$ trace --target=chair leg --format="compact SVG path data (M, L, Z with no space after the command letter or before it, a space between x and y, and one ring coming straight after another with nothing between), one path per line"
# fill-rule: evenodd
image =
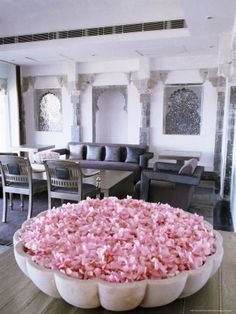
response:
M5 223L7 222L7 195L4 191L3 193L3 207L2 218L2 222Z
M50 195L48 195L48 209L51 209L52 208L52 199L51 199ZM49 194L49 193L48 193Z
M23 211L24 207L24 195L22 194L20 194L21 205L20 205L21 207L21 211Z
M64 201L64 199L61 199L61 205L63 205Z
M9 197L10 201L9 206L12 211L13 209L13 194L11 193L9 193Z
M32 206L33 204L32 203L33 197L30 193L29 198L29 203L27 219L30 219L32 215Z

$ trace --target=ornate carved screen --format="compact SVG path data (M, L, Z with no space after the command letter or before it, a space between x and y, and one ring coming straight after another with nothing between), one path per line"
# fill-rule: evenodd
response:
M36 129L39 131L49 131L53 132L62 131L62 114L61 93L61 89L42 89L36 91L36 106L35 110L36 116Z
M173 134L192 135L196 135L200 134L201 120L201 113L202 93L203 89L202 85L166 85L164 92L164 119L163 123L164 129L164 134Z

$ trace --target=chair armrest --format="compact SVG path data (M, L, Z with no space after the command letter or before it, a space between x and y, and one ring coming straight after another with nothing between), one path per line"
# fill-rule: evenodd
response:
M66 148L60 148L62 149L57 149L51 150L51 151L59 153L61 155L66 155L66 159L68 159L70 154L70 151Z
M140 155L139 162L139 166L143 169L147 169L148 167L148 160L154 157L152 156L155 155L151 152L145 152L144 154Z
M148 200L149 187L150 183L151 180L162 181L181 184L193 185L197 186L200 182L201 177L200 173L201 174L204 168L202 167L198 167L203 169L196 169L193 176L181 175L176 174L166 173L151 171L146 170L142 171L141 177L140 190L140 199L142 199L146 201Z

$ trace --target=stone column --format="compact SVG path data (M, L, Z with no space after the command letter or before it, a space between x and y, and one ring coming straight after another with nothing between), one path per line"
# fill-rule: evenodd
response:
M74 90L71 92L71 96L70 98L73 108L73 120L71 128L71 140L74 141L81 141L81 114L80 95L80 91Z
M221 178L222 161L221 152L222 154L223 125L224 115L225 103L225 99L226 79L223 77L212 77L214 78L209 78L210 81L217 91L217 114L216 127L215 140L214 161L214 171L216 172L217 176L216 188L216 192L220 192L220 188L221 180L224 180L224 178Z
M82 141L82 127L81 122L82 118L81 113L81 97L82 93L86 90L88 86L92 84L94 80L94 75L90 74L80 74L78 77L78 81L76 82L69 82L68 84L68 88L71 95L71 99L70 99L73 106L73 120L71 128L71 140L74 141Z
M141 110L141 119L139 136L139 140L140 144L144 144L149 145L150 141L150 110L151 98L151 94L147 92L145 93L140 94Z
M139 133L139 143L149 145L150 143L150 116L151 96L153 87L156 85L159 77L159 74L156 72L151 72L150 74L150 78L148 79L131 79L133 82L138 91L140 96L141 110L141 117Z
M23 94L27 92L29 89L30 88L34 89L36 78L37 77L23 77L21 81L22 100L22 106L19 119L20 119L21 130L22 136L22 144L26 143L26 133L25 116L25 109L24 96Z
M229 198L230 194L231 177L232 173L233 153L234 138L236 123L236 86L231 86L230 91L230 99L227 122L228 127L227 138L227 149L226 164L226 168L224 182L224 198Z

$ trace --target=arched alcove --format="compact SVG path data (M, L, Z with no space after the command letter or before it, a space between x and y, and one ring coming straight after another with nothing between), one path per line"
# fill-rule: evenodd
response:
M127 86L111 86L93 87L92 93L93 97L92 103L93 109L93 142L123 143L127 141L128 124L127 105Z

